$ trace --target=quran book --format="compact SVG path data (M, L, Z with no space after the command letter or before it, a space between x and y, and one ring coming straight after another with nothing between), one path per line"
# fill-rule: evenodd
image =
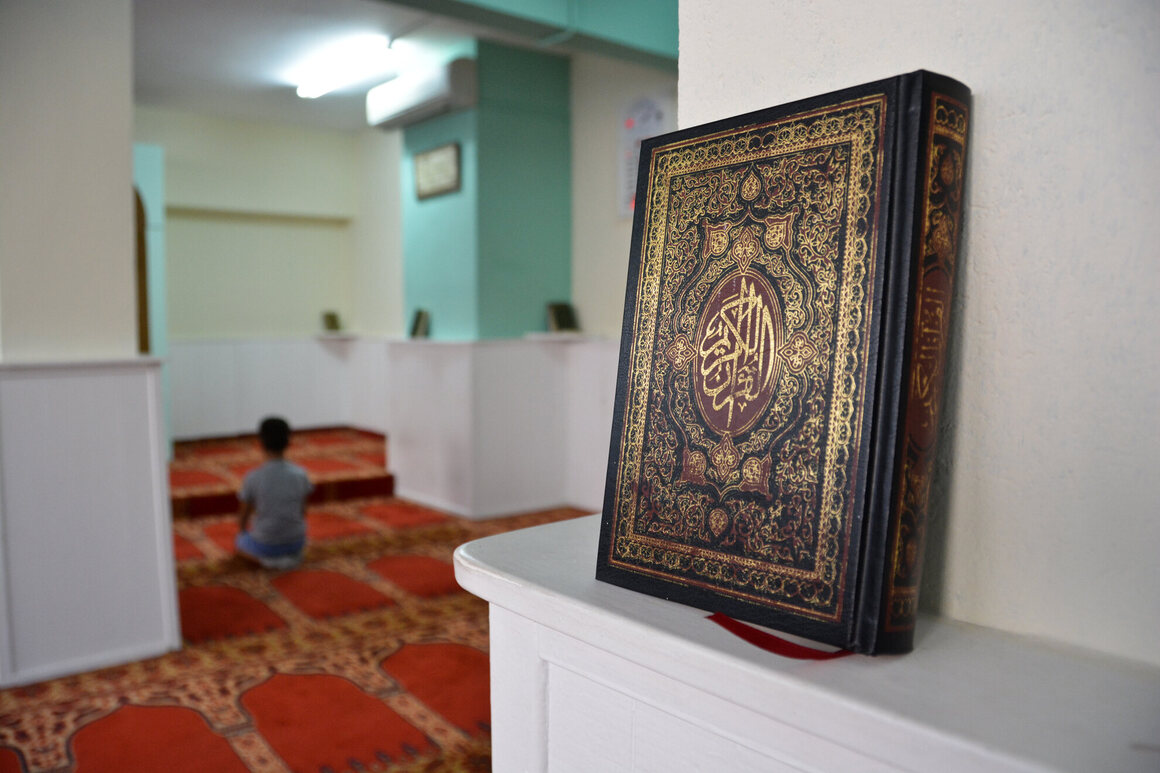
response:
M642 143L614 417L596 579L869 655L912 648L930 485L934 467L952 289L961 231L970 94L965 86L945 76L920 71L652 138Z

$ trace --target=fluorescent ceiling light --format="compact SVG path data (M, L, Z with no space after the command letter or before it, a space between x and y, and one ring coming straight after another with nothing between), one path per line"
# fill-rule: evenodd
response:
M297 84L297 93L299 97L311 99L374 78L384 76L390 72L390 58L389 39L383 34L362 34L337 40L315 51L294 68L289 80Z

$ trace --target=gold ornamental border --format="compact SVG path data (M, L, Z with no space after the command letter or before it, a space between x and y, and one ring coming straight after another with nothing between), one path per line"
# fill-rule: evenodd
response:
M870 338L868 327L873 315L874 260L884 149L885 94L877 94L801 113L740 130L733 129L657 147L650 159L645 226L639 259L633 329L615 492L609 563L621 569L707 589L764 606L771 606L834 622L842 618L853 514L852 477L857 472ZM850 185L847 194L847 228L832 372L834 397L830 406L814 572L635 534L633 530L644 445L645 426L656 351L666 235L670 218L668 204L670 181L675 176L848 142L851 147ZM692 570L700 561L704 578L710 564L728 566L776 578L820 580L832 590L832 613L785 600L665 571L684 563ZM618 558L617 540L625 540L624 551L639 554L642 547L658 551L650 567Z

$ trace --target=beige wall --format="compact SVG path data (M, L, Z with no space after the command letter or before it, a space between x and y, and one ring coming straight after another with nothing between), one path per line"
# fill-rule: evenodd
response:
M345 322L349 320L350 298L351 240L347 221L221 213L170 209L167 222L167 295L170 341L184 341L202 339L301 336L322 332L321 314L329 310L337 311Z
M54 2L0 2L0 340L4 361L86 359L132 356L136 351L131 145L131 2L122 0L93 3L82 0L58 0Z
M676 75L593 55L578 55L573 59L571 71L571 95L573 160L572 297L580 323L586 333L619 339L621 329L632 221L630 216L622 216L618 210L618 166L620 129L629 106L642 97L656 98L666 96L675 103Z
M139 107L134 114L134 139L163 146L166 156L168 300L171 338L181 340L311 335L320 331L322 311L337 310L346 329L364 333L393 333L401 328L401 242L399 227L397 133L323 131Z
M735 0L724 10L717 0L681 0L680 124L686 126L922 67L951 74L971 86L975 95L969 186L969 219L962 263L947 448L949 459L940 489L924 601L954 618L1073 643L1160 665L1160 630L1160 507L1154 469L1160 458L1160 244L1160 101L1160 6L1146 2L923 2L899 0L863 5L834 1L800 3Z
M167 206L191 209L349 219L356 211L357 190L354 184L358 159L357 133L319 130L270 123L230 119L170 110L137 106L133 112L133 132L135 141L161 145L165 150Z

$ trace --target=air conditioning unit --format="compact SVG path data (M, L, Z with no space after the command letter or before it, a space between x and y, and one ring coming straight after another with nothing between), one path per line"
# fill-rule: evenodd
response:
M368 91L366 98L367 121L369 125L384 128L406 126L446 112L474 107L477 99L477 85L475 60L460 58L436 69L405 73Z

